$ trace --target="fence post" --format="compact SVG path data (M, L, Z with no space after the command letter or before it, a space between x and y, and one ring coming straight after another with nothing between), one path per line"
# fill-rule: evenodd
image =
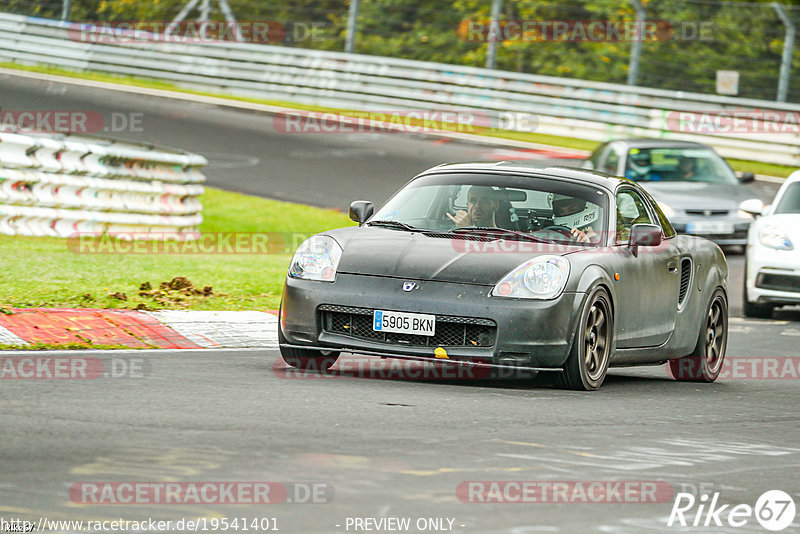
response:
M493 0L491 9L490 24L487 34L488 40L488 46L485 67L488 69L494 69L496 64L496 59L497 43L499 39L499 15L502 8L503 0Z
M65 21L69 19L70 7L70 0L63 0L61 20Z
M777 90L777 101L781 102L785 102L787 97L793 54L794 41L797 30L781 4L772 1L771 5L786 28L785 33L784 44Z
M355 41L355 37L357 30L357 22L360 0L350 0L347 27L346 33L345 52L353 54Z
M627 85L636 85L638 81L639 66L644 32L644 27L646 12L640 1L641 0L629 0L635 9L636 17L636 24L639 31L635 33L635 37L632 46L629 62L627 81Z

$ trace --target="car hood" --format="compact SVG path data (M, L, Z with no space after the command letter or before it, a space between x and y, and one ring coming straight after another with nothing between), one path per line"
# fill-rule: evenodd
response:
M658 202L665 203L678 210L697 209L724 210L733 211L738 210L738 205L743 201L756 196L746 188L737 184L721 184L679 181L669 182L639 182Z
M341 229L325 233L335 238L344 249L337 271L342 273L361 274L419 280L432 280L493 286L507 273L531 258L544 255L563 255L586 249L582 246L556 246L528 241L514 242L496 240L489 242L428 236L420 233L365 226L361 227Z

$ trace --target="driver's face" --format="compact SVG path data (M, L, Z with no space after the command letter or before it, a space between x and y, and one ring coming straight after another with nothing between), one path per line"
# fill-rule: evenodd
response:
M494 213L496 209L495 201L490 198L488 191L470 191L467 204L467 211L472 221L473 225L478 226L492 226L494 223Z
M562 199L558 200L553 203L553 209L554 215L558 217L571 215L577 213L585 208L585 202L578 198L572 198L568 199Z

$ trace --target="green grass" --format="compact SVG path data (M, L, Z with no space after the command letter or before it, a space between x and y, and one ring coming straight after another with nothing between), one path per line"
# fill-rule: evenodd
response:
M93 72L73 71L65 69L40 65L32 66L6 62L0 62L0 67L112 83L166 90L185 93L274 106L289 109L338 113L344 115L361 113L355 110L346 110L301 104L283 101L245 97L186 89L171 83L158 80ZM501 131L494 129L477 127L470 133L495 137L590 151L597 147L600 142L531 132ZM737 172L749 172L785 178L798 168L790 166L734 159L727 160ZM458 125L454 125L448 129L456 130Z
M141 304L151 309L238 310L276 310L291 252L227 254L182 254L78 253L78 244L61 238L0 236L0 255L3 265L3 282L0 286L0 308L59 307L107 308L135 308ZM353 225L346 215L336 211L265 199L208 188L201 198L204 208L204 221L199 230L205 232L279 232L286 241L303 238L329 229ZM186 295L179 291L168 291L159 299L139 295L139 287L147 281L157 292L160 284L176 277L187 277L197 288L212 287L212 296ZM123 293L128 297L125 301L112 297L116 293ZM295 248L292 242L286 246L286 251ZM276 236L268 234L271 243Z

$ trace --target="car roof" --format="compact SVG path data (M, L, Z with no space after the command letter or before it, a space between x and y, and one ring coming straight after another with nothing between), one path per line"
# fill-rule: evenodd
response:
M421 173L417 176L441 173L479 172L504 173L518 175L527 175L538 178L552 178L585 183L585 184L603 187L613 192L621 183L634 184L633 181L597 171L581 168L564 166L536 167L526 161L509 161L491 162L479 161L477 162L449 163L436 166Z
M610 141L610 143L620 143L625 145L629 148L712 148L710 146L695 142L667 139L645 138L632 138L628 139L619 139Z
M800 181L800 171L794 171L786 178L785 182L787 183L791 183Z

